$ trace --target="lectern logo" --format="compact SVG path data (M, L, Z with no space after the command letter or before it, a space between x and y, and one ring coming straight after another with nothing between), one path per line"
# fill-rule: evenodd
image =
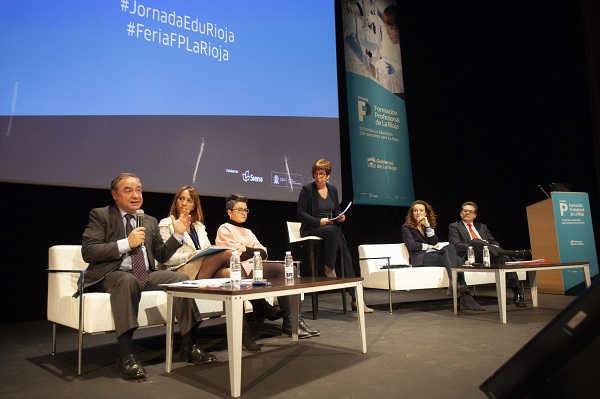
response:
M565 212L569 211L568 210L568 204L565 202L561 201L559 204L559 208L561 216L564 216Z
M358 118L360 122L364 122L364 116L367 116L371 114L371 108L367 102L360 100L357 101L358 107Z

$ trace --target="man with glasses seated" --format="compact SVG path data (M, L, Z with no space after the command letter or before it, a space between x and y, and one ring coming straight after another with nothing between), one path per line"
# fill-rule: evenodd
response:
M489 229L485 224L479 223L474 221L477 216L477 205L471 201L467 201L462 204L460 213L461 221L455 222L449 225L449 244L454 245L459 256L466 256L467 250L469 246L473 247L475 254L475 261L481 263L483 259L483 247L487 245L490 253L491 263L496 264L504 264L507 262L515 260L526 260L531 259L531 250L507 250L502 248L492 235ZM507 283L507 287L511 288L514 294L513 303L520 308L526 306L522 290L520 288L517 274L514 272L506 273Z

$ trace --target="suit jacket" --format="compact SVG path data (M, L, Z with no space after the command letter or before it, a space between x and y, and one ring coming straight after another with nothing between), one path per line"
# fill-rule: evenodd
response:
M411 227L404 223L401 228L401 232L403 240L409 252L410 264L414 266L418 266L422 264L426 252L423 248L423 244L430 245L435 245L439 242L437 235L429 237L423 234L417 229Z
M319 193L315 181L302 187L299 197L297 207L297 215L302 223L300 232L303 237L308 236L313 229L320 227L320 218L317 217L318 211L318 199ZM340 209L338 195L336 187L327 183L326 182L329 194L333 202L334 210L332 217L336 217L341 213Z
M113 205L101 208L95 208L90 212L88 224L83 234L82 251L83 260L89 263L84 278L84 288L92 285L103 279L107 275L119 268L125 255L119 253L117 241L126 237L125 228L119 208L114 203ZM145 215L144 221L145 233L145 244L151 270L157 270L156 260L163 263L169 259L181 244L172 236L164 243L159 231L157 220L151 216Z
M472 239L468 230L464 223L462 221L458 221L449 225L449 244L455 246L458 255L461 256L465 255ZM473 226L483 240L485 240L492 245L499 247L501 246L495 239L486 225L478 222L473 222Z

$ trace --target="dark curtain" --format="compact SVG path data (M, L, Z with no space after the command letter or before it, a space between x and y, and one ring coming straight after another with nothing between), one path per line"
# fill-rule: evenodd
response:
M583 0L582 9L584 38L586 51L587 68L589 84L590 104L595 159L599 159L600 153L600 2L596 0ZM600 162L596 162L596 173L600 196Z

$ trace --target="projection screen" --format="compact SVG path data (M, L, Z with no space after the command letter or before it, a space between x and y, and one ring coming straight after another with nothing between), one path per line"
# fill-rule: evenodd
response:
M296 202L301 185L310 181L310 165L319 158L328 158L335 167L331 182L341 190L339 125L334 12L333 1L312 0L300 2L274 1L120 0L62 1L21 0L0 4L0 133L0 181L105 188L115 174L125 171L139 174L147 191L173 192L183 184L191 184L203 195L222 196L236 191L253 198Z

